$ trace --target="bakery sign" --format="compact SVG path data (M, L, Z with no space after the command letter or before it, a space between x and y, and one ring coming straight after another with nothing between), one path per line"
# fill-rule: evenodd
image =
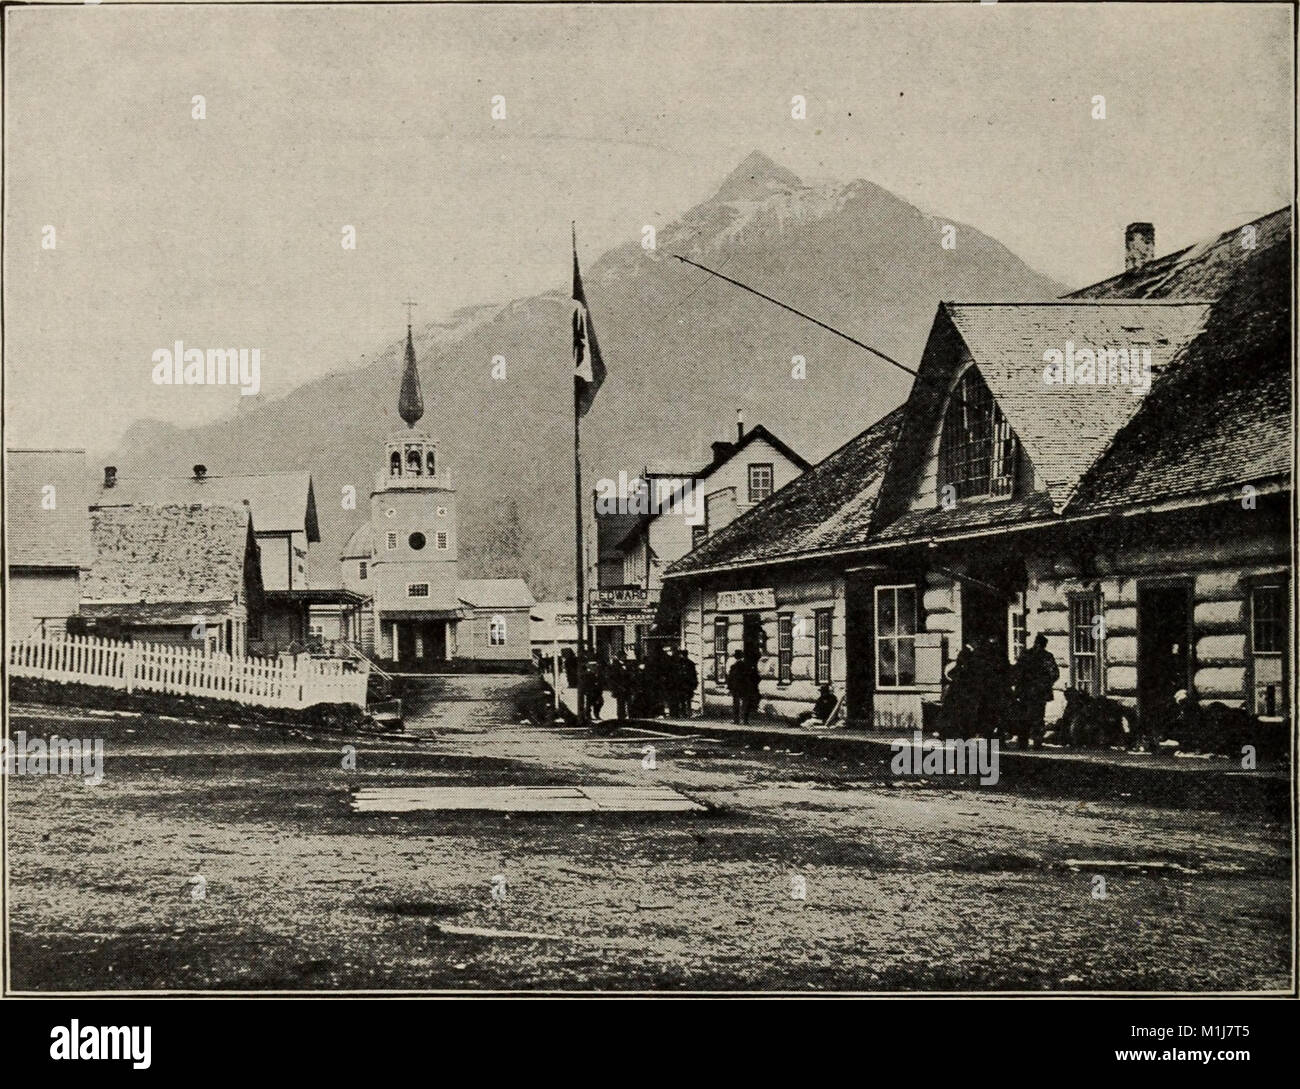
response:
M772 609L776 607L774 589L770 588L754 589L719 591L717 595L716 611L738 611Z

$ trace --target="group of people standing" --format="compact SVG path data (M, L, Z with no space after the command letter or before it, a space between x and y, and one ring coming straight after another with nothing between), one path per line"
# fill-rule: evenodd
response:
M692 715L692 701L698 682L697 666L685 651L671 644L664 646L651 643L644 655L637 649L627 654L593 658L585 663L583 678L584 697L593 720L600 721L608 694L614 698L616 719L669 717L688 718ZM578 679L578 658L570 647L561 652L561 663L568 687L576 688Z
M1010 665L997 640L991 637L977 643L963 646L948 674L949 683L940 708L940 731L943 737L969 738L977 734L990 738L1017 738L1021 749L1042 743L1046 706L1052 700L1055 683L1060 675L1057 661L1047 650L1047 638L1039 633L1014 665Z

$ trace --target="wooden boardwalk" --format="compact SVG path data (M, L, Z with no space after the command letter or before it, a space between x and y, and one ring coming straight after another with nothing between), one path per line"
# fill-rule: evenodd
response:
M443 786L410 787L359 788L352 800L353 812L476 811L514 812L686 812L706 810L706 806L669 787L661 786Z

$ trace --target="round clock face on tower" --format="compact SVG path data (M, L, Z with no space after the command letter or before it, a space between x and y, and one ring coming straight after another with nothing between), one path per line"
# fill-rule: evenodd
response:
M408 543L411 549L417 551L421 550L425 547L426 539L423 533L417 532L409 534Z

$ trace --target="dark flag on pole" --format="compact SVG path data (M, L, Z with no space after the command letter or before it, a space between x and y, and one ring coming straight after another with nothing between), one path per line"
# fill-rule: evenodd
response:
M573 315L573 341L575 398L576 410L579 417L586 416L606 375L606 370L598 345L582 283L576 249L576 233L575 229L573 247L573 298L576 304Z

